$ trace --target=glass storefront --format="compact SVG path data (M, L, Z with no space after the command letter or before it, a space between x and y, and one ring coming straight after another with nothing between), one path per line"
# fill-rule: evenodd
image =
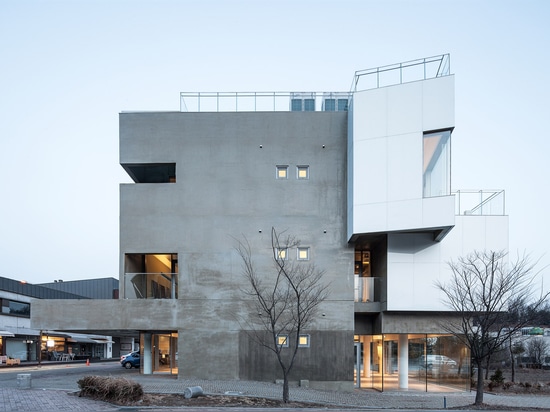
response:
M355 335L355 387L371 388L383 391L411 390L424 391L431 391L468 390L470 383L470 364L469 351L457 338L451 335L401 334L388 334L384 335Z

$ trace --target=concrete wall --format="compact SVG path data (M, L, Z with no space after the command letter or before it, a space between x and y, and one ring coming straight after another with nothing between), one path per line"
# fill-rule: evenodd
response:
M240 378L244 376L239 361L249 349L238 339L243 320L251 316L242 291L246 284L242 275L242 262L235 249L238 240L249 241L257 271L265 274L267 280L274 274L270 235L271 227L300 239L301 246L310 247L310 262L325 272L325 281L330 284L330 295L320 311L326 314L312 324L312 333L328 331L342 337L337 344L352 347L353 338L353 249L347 246L345 229L347 112L302 112L244 113L124 113L120 115L120 164L174 162L176 166L176 183L156 184L125 184L120 187L120 226L121 286L124 275L124 255L130 253L177 253L179 269L179 299L173 309L163 306L164 318L159 316L144 329L178 329L179 375L206 378ZM315 375L319 380L333 380L334 376L350 379L348 363L345 370L327 371L327 376ZM296 179L298 165L309 165L309 180ZM276 179L276 165L288 165L288 180ZM308 349L313 359L322 359L327 348L313 347ZM278 376L271 367L260 372L264 378L274 379ZM134 315L148 317L146 311L138 308ZM335 353L345 352L344 347L335 346ZM288 253L294 259L296 253L294 249ZM144 301L130 304L134 307Z

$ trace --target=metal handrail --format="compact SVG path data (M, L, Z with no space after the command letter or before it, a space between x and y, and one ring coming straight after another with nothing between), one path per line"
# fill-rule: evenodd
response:
M320 111L324 109L323 105L326 99L335 98L350 99L350 92L180 92L180 112L197 112L208 111L212 112L263 111L291 111L291 99L307 98L314 100L315 106L315 111ZM203 106L210 103L207 110L203 110ZM187 104L195 103L193 107Z
M407 83L413 81L423 80L450 75L450 54L445 54L418 59L390 65L356 71L352 83L350 90L352 93L358 91L358 84L360 79L364 76L371 76L376 75L376 86L366 88L361 90L375 89L381 87L380 82L380 74L399 70L399 81L391 82L387 84L384 84L384 86ZM423 76L417 76L410 80L403 81L403 70L419 66L423 66ZM437 69L434 75L429 75L427 71L428 65L433 63L438 63Z
M505 190L458 190L452 193L456 198L456 208L455 213L458 215L505 215ZM489 213L487 213L487 206L491 206L496 204L496 207L491 209ZM468 202L464 202L468 196L471 200ZM497 209L498 211L494 213L493 209ZM465 203L469 203L465 206L463 204ZM494 202L499 202L499 204Z

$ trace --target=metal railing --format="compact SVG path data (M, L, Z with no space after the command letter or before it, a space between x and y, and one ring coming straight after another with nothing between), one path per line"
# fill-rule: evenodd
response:
M450 54L444 54L435 56L369 69L356 71L351 88L351 92L373 89L416 81L423 80L450 75Z
M347 111L350 92L180 92L180 112L256 112L320 111Z
M452 193L455 197L455 214L460 215L505 215L505 190L459 190Z

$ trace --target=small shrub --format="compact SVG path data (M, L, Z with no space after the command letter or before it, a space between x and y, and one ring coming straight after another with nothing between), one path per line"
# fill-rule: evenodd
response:
M509 382L505 382L503 385L503 389L506 390L512 387L513 385L513 383Z
M499 369L498 368L492 376L491 374L490 381L491 381L490 384L492 384L492 387L497 387L503 384L504 382L504 377L502 371Z
M87 376L77 381L80 391L79 396L88 397L104 401L120 403L134 402L140 399L143 395L143 388L139 383L123 378L119 378L96 376Z

